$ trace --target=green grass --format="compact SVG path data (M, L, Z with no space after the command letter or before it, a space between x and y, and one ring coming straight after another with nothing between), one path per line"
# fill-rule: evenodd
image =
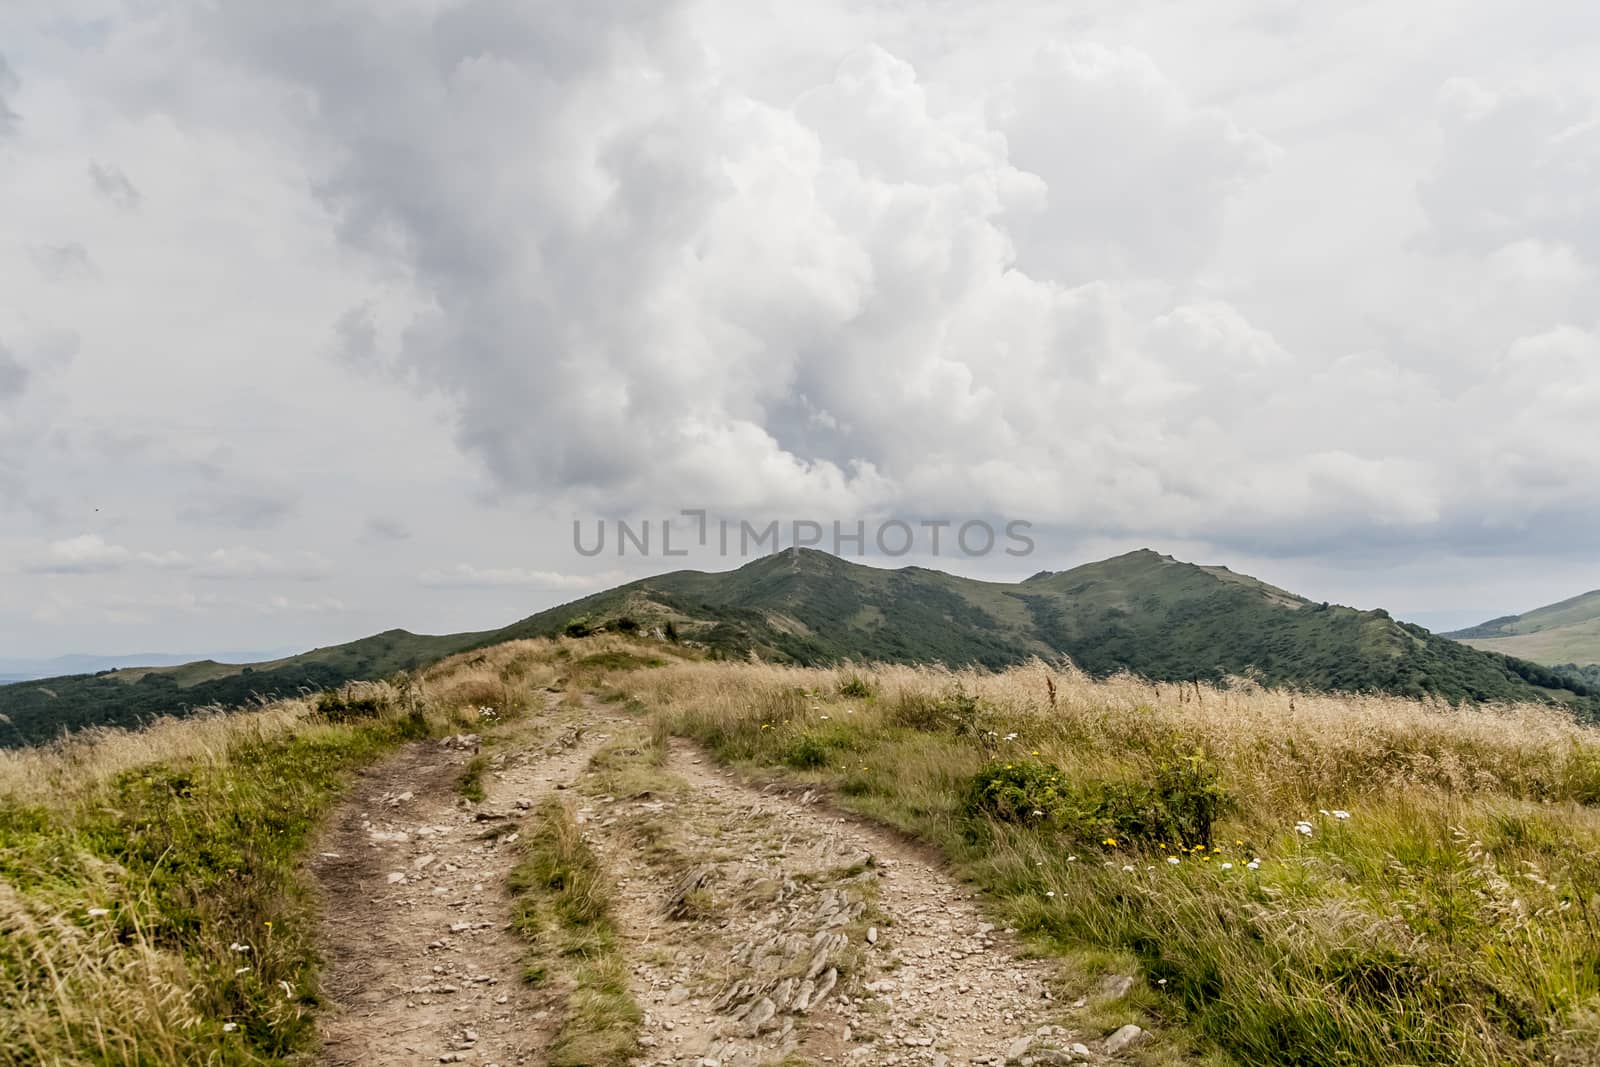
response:
M1594 766L1600 738L1517 733L1533 723L1507 719L1503 735L1398 700L1374 709L1256 716L1239 707L1115 710L1086 703L1094 688L1083 686L1047 712L1036 672L1019 671L992 682L1003 702L941 690L937 674L915 682L891 673L873 687L889 695L874 703L840 699L833 673L749 668L750 681L721 677L715 691L691 675L648 679L671 728L705 743L719 758L833 788L843 805L930 842L992 898L999 917L1054 955L1136 961L1143 980L1131 1000L1141 1023L1241 1064L1543 1065L1600 1062L1600 818ZM949 713L972 700L971 715Z
M548 1058L552 1067L624 1067L637 1048L637 1032L642 1016L628 989L627 970L617 944L617 934L611 918L610 880L584 839L569 805L550 797L536 808L524 828L524 855L509 880L515 898L513 924L531 946L525 977L531 982L556 986L566 998L566 1010Z
M455 782L456 793L474 803L481 803L485 798L483 779L490 763L485 755L474 755L463 768Z
M0 1061L24 1064L252 1064L281 1063L308 1049L318 1000L314 910L299 865L324 816L356 770L428 726L410 717L389 716L338 725L308 723L285 737L237 736L219 761L156 763L121 773L65 805L0 804L0 1022Z

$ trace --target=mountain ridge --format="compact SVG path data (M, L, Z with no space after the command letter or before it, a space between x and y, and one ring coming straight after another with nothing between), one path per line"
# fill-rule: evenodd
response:
M12 743L42 740L60 731L107 722L123 724L216 704L231 705L415 669L447 656L511 640L606 628L656 631L701 645L713 656L750 655L799 664L873 661L1004 668L1035 658L1068 659L1093 676L1130 672L1158 682L1218 682L1245 676L1272 687L1377 692L1458 702L1557 700L1588 716L1600 716L1600 688L1512 657L1473 649L1394 619L1386 612L1319 603L1222 566L1201 566L1145 549L1016 582L986 582L914 565L892 569L854 563L813 549L788 548L723 572L682 570L651 576L536 613L498 630L435 636L394 630L266 664L230 665L207 661L166 668L131 669L0 687L0 715L6 716Z
M1549 666L1591 667L1600 664L1600 590L1593 590L1522 614L1501 616L1477 625L1441 635L1481 650L1516 656Z

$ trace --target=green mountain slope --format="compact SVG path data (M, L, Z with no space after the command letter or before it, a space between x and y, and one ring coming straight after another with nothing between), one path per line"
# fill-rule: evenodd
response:
M823 663L851 659L1000 667L1032 658L1066 656L1094 675L1127 670L1161 681L1209 680L1249 674L1268 685L1439 696L1452 701L1563 700L1587 716L1600 711L1600 689L1525 661L1477 650L1392 619L1387 613L1319 604L1222 567L1201 567L1143 550L1063 572L1042 572L1020 583L983 582L918 567L890 570L853 564L818 551L790 549L724 573L681 571L641 580L537 614L498 631L429 638L398 631L276 662L244 668L207 662L0 687L0 712L9 718L11 744L98 722L131 724L189 707L233 703L385 675L503 640L559 634L574 622L660 629L730 656L755 653L784 662Z
M430 637L394 630L357 641L275 661L245 665L223 664L208 660L175 667L125 669L0 686L0 747L43 742L63 732L96 725L135 726L165 714L180 715L195 709L218 705L232 707L337 685L350 680L379 678L430 663L481 642L483 634Z
M1498 652L1549 665L1563 664L1600 665L1600 590L1591 592L1520 615L1501 617L1471 628L1444 635L1480 649Z
M677 632L731 652L751 648L769 657L812 663L846 658L1002 666L1036 656L1066 655L1091 674L1128 670L1158 680L1221 680L1231 675L1251 675L1270 685L1440 696L1452 701L1562 699L1588 711L1595 700L1584 686L1531 663L1473 650L1377 612L1320 604L1226 569L1185 563L1145 550L1063 572L1039 574L1018 584L975 581L921 568L889 570L859 566L819 552L788 550L725 574L678 572L640 581L539 614L505 631L522 637L553 634L574 617L612 618L624 615L649 626L672 622Z

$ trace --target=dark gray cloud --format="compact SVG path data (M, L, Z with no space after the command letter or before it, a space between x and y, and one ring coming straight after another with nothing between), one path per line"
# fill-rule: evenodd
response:
M20 118L10 107L8 98L20 88L20 82L8 64L4 54L0 52L0 137L13 133Z
M78 242L67 242L60 244L49 244L36 246L30 249L30 255L36 267L47 278L54 281L85 280L97 277L98 273L85 246Z
M141 205L143 198L139 190L117 166L92 162L88 169L88 174L95 191L113 205L123 210L137 210Z
M30 371L19 362L15 356L4 344L0 342L0 401L19 396L27 387L30 377Z
M404 521L390 517L376 516L368 519L364 526L362 540L368 543L401 543L411 539L412 531Z
M182 521L206 527L220 527L254 531L269 529L282 523L294 513L299 503L298 495L288 491L259 491L216 489L197 494L178 508L177 515Z

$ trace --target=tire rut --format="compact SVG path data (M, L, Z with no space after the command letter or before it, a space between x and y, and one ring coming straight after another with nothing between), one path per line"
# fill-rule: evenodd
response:
M852 1065L1066 1063L1097 1060L1070 1027L1070 1010L1052 999L1055 970L1045 961L1024 958L1016 940L987 920L974 895L919 849L896 835L835 812L811 793L798 795L748 786L686 744L674 742L665 769L678 785L630 798L595 796L595 781L584 777L589 806L580 811L589 841L617 878L616 907L636 999L646 1014L636 1064L669 1067L776 1063L785 1058Z
M506 1066L539 1062L559 1020L549 999L520 980L526 946L509 925L508 875L517 860L515 819L551 790L564 787L585 765L605 736L571 731L541 746L534 739L549 719L514 725L484 776L485 800L473 806L456 797L454 783L476 748L468 739L422 742L364 775L338 810L311 868L325 901L321 940L327 965L322 988L334 1008L322 1022L322 1058L326 1064L390 1067L454 1062Z

